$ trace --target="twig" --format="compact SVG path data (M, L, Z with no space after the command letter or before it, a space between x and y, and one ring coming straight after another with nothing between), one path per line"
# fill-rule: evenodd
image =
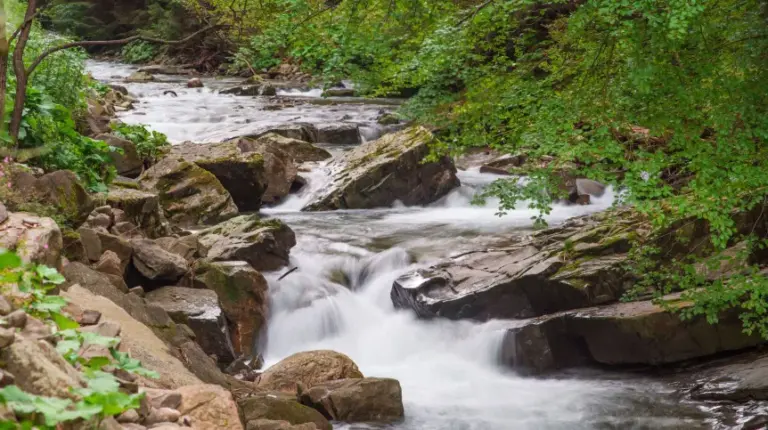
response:
M278 281L282 280L290 274L297 270L298 270L298 266L291 269L284 274L278 278Z

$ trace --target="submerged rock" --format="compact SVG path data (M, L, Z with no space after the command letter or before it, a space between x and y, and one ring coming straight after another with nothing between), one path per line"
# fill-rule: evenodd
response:
M437 317L481 320L533 317L559 311L615 302L631 284L621 266L626 261L631 238L637 235L637 225L631 218L625 219L617 215L611 225L603 224L599 217L583 217L572 220L559 227L539 232L532 240L504 249L470 252L425 269L420 269L402 276L395 281L390 295L396 307L413 309L420 316L426 318Z
M126 82L136 82L134 83L150 82L155 80L155 78L150 72L144 71L137 71L133 73L127 78L126 77ZM152 73L157 73L156 71Z
M429 145L433 140L433 136L425 128L416 127L385 136L375 141L364 144L350 151L332 164L333 173L333 181L325 191L303 209L310 211L344 209L359 209L391 206L396 200L408 205L421 205L430 203L440 198L459 185L455 167L450 159L445 157L436 162L423 163L423 159L429 154Z
M330 88L323 91L322 96L325 97L354 97L356 94L356 90L349 88Z
M200 243L208 249L208 261L246 261L257 270L267 271L278 269L288 264L290 250L296 243L295 234L287 225L276 219L263 220L257 215L244 215L232 219L197 233Z
M200 224L210 224L234 216L239 212L229 193L214 175L194 163L174 157L169 156L164 158L141 175L139 181L143 188L157 193L166 218L172 222L184 226L192 226Z
M325 382L343 379L358 379L364 377L355 363L345 355L331 350L319 350L303 352L291 355L264 371L258 381L258 387L268 390L282 391L288 393L296 393L299 385L308 389Z
M318 384L300 393L299 397L301 402L318 410L327 418L332 420L348 422L388 423L396 422L404 418L404 408L402 400L402 390L397 380L388 378L357 378L336 380Z

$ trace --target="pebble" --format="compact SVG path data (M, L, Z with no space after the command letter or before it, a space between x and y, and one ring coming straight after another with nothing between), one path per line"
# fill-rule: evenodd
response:
M12 328L0 328L0 348L4 348L10 345L14 342L15 338L15 330Z
M98 323L102 315L100 312L93 310L85 310L82 314L78 320L78 323L82 325L94 325Z
M139 422L140 418L139 413L134 409L126 411L121 414L117 418L118 423L135 423Z
M168 423L170 422L175 423L179 419L181 415L178 410L165 407L157 409L151 409L149 416L145 419L144 424L151 426L155 424L164 423Z

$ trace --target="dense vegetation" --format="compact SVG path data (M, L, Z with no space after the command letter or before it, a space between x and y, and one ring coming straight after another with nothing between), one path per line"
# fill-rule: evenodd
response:
M289 61L329 83L350 77L366 95L413 95L401 114L439 129L442 145L436 152L459 153L473 147L491 147L506 153L529 156L529 182L499 181L487 193L501 198L503 212L525 200L546 215L553 199L562 194L562 172L600 180L622 190L621 199L645 213L657 231L676 232L696 219L703 223L708 245L692 251L672 271L658 271L658 260L668 260L664 249L649 245L638 251L638 265L647 286L658 293L687 288L696 304L692 312L706 313L713 322L722 308L741 306L746 328L768 336L768 313L763 298L768 291L766 278L747 271L736 277L705 282L691 267L702 258L746 239L751 259L764 247L763 211L768 183L766 144L768 134L768 4L759 0L554 0L547 2L528 0L245 0L173 1L149 0L130 4L147 6L140 24L126 27L123 20L96 18L116 25L108 37L139 31L159 34L166 28L184 32L215 21L229 26L210 38L226 38L222 51L229 56L230 70L252 73ZM157 47L139 45L125 48L124 54L135 62L149 59ZM753 213L751 228L743 228L735 214ZM171 6L184 14L163 14ZM536 162L554 156L553 162ZM680 241L692 238L680 233Z

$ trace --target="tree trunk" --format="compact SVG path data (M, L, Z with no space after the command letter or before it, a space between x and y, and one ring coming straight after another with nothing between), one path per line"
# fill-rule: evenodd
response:
M5 128L5 100L7 89L8 57L9 53L9 44L6 25L6 15L5 11L4 0L0 0L0 132Z
M16 147L18 147L18 138L23 116L23 111L26 99L26 92L28 81L28 75L25 68L23 55L27 42L29 38L36 9L36 0L29 0L23 24L19 33L13 55L13 65L16 78L16 91L13 110L9 130L10 136Z

